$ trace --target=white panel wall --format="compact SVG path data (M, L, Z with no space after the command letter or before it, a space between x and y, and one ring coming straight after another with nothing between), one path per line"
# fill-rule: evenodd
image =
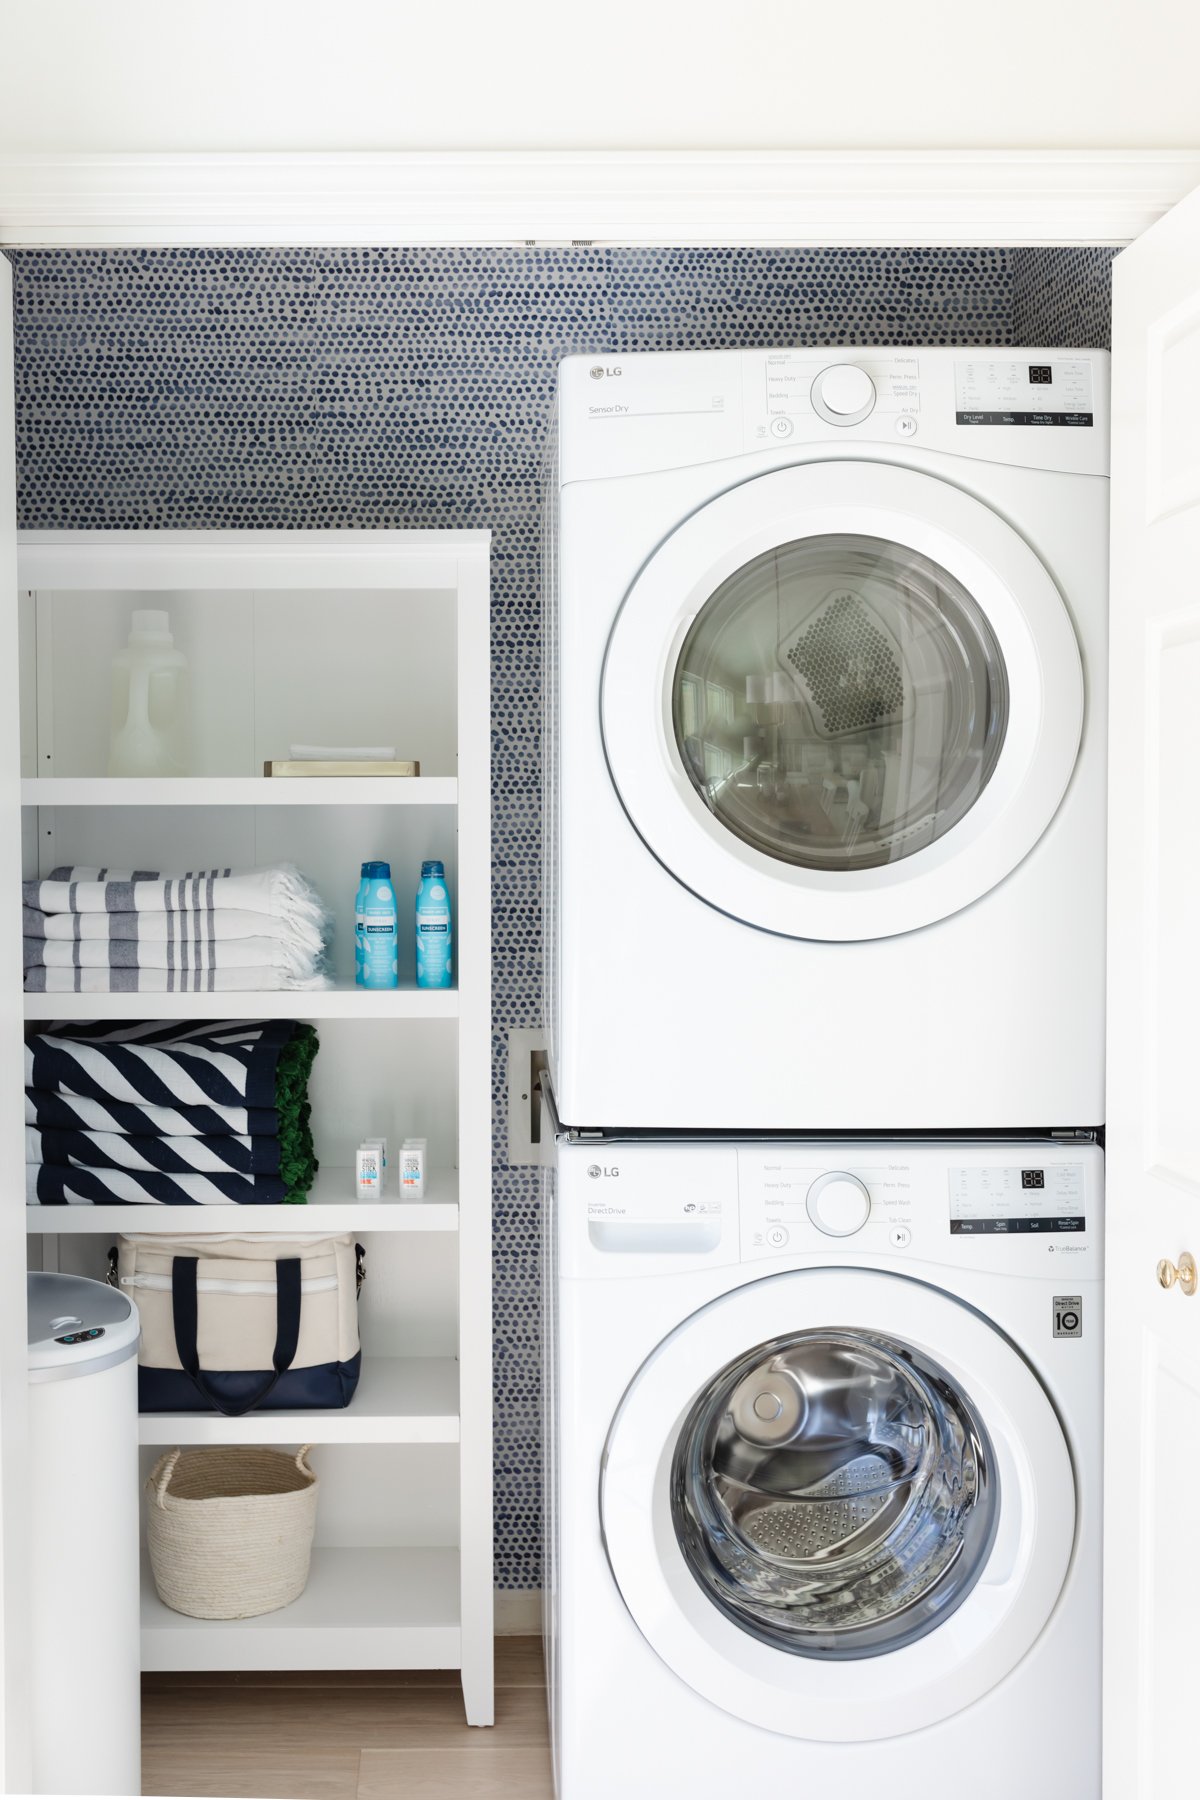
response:
M1002 8L951 0L859 0L851 7L790 0L693 0L683 9L664 0L612 0L602 8L565 8L559 0L459 0L451 7L401 5L395 0L217 0L165 7L160 0L57 0L57 4L6 8L4 61L12 72L0 118L0 151L364 150L442 148L1185 148L1200 138L1195 92L1200 12L1191 0L1011 0Z

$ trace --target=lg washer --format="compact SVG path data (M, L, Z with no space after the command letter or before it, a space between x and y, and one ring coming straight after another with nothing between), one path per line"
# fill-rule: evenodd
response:
M919 1795L960 1784L979 1800L1100 1796L1101 1665L1102 1154L1086 1141L659 1141L561 1142L547 1191L550 1437L546 1601L553 1744L559 1800L725 1799L731 1792Z

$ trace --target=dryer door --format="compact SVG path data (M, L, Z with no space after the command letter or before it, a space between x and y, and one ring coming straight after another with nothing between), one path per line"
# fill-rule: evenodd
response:
M936 1288L908 1278L861 1270L800 1270L752 1283L700 1310L659 1347L632 1382L609 1433L600 1488L602 1529L613 1574L636 1625L673 1673L714 1704L754 1725L802 1738L844 1742L897 1736L926 1727L973 1703L1003 1680L1038 1640L1067 1577L1075 1533L1076 1501L1071 1459L1056 1413L1036 1377L1010 1342L976 1313Z
M1073 627L1053 579L1017 532L982 503L932 476L891 466L840 461L787 468L752 480L714 499L681 525L647 563L623 602L611 635L602 682L602 728L611 775L630 819L652 853L701 900L749 924L795 938L876 939L928 925L973 902L1013 870L1038 841L1063 797L1078 754L1083 716L1083 674Z

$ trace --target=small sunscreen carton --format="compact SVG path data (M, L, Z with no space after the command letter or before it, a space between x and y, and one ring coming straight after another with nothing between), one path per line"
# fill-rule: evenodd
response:
M356 1154L356 1197L365 1200L378 1200L383 1194L383 1159L380 1145L373 1143L361 1145Z
M409 1200L418 1200L424 1197L425 1170L427 1147L425 1139L409 1138L403 1144L400 1156L400 1187L402 1195Z

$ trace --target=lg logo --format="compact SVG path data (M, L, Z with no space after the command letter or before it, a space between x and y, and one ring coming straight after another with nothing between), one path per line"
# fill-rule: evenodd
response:
M603 1167L597 1164L590 1164L587 1169L588 1176L593 1179L619 1177L620 1170L615 1167Z
M621 367L606 367L602 365L593 365L590 370L590 375L593 380L598 380L606 378L613 378L621 376L622 372Z

